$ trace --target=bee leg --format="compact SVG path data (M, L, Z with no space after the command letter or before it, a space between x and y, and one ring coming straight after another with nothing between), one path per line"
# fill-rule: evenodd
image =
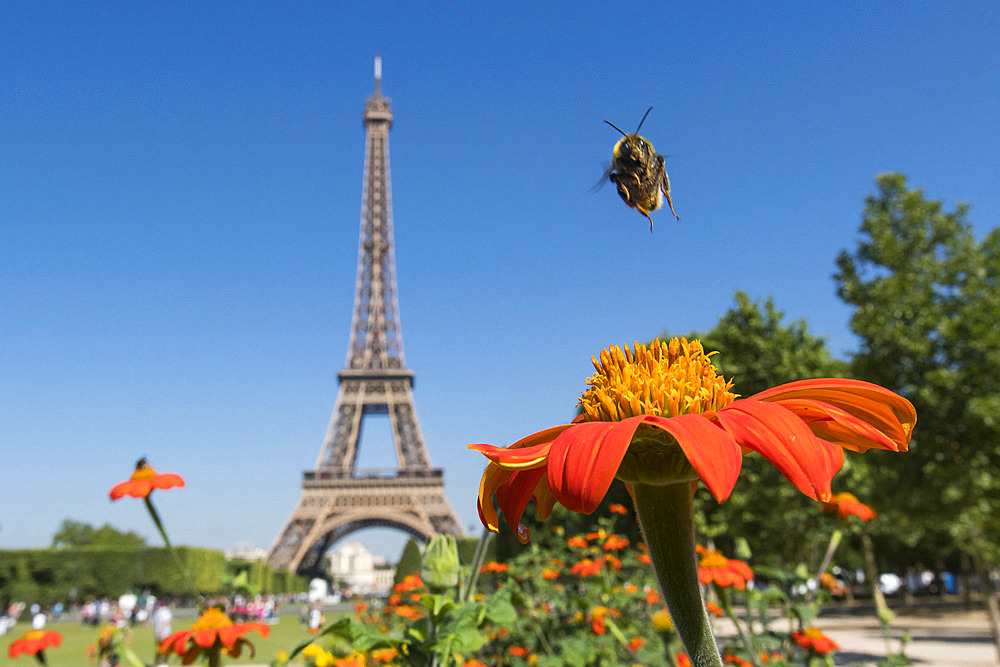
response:
M664 173L663 181L661 181L661 191L666 198L669 207L672 213L679 222L681 220L674 210L672 204L670 193L669 182L666 177L666 174Z
M636 209L649 220L650 224L650 232L653 233L653 222L648 212L644 209L642 207L636 206Z

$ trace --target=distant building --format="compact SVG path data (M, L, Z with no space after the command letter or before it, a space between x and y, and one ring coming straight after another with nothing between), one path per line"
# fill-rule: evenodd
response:
M395 570L388 566L387 560L381 556L374 556L360 542L346 542L330 553L330 575L334 582L343 581L353 593L365 595L374 594L387 594L391 588Z

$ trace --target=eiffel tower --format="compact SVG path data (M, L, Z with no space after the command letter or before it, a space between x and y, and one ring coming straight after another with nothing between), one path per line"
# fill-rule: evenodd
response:
M412 396L414 373L405 366L397 302L388 151L388 134L392 121L389 100L381 95L381 58L375 57L375 93L367 100L364 115L366 143L358 267L352 324L346 367L338 374L339 390L331 420L314 470L305 470L301 498L271 549L268 560L271 566L306 573L318 573L323 555L332 544L349 533L368 527L389 527L401 530L425 541L435 534L464 534L444 493L442 469L432 468L418 424ZM389 415L398 464L396 469L371 471L355 468L364 418L371 415Z

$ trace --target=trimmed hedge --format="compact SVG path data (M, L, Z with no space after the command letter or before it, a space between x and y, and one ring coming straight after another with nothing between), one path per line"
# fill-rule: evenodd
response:
M249 567L250 580L265 593L297 592L307 589L306 581L290 572L274 571L266 563L239 561L228 563L221 551L181 546L177 551L194 579L194 591L179 571L167 548L153 547L126 549L80 547L66 549L0 550L0 601L20 600L49 604L58 601L83 600L101 596L116 596L129 590L136 592L147 589L157 595L212 594L222 592L224 575Z

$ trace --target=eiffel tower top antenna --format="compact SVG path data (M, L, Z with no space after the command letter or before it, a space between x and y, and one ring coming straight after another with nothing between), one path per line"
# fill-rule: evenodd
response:
M382 64L381 56L376 55L374 59L374 75L375 83L374 92L376 96L381 96L381 90Z

